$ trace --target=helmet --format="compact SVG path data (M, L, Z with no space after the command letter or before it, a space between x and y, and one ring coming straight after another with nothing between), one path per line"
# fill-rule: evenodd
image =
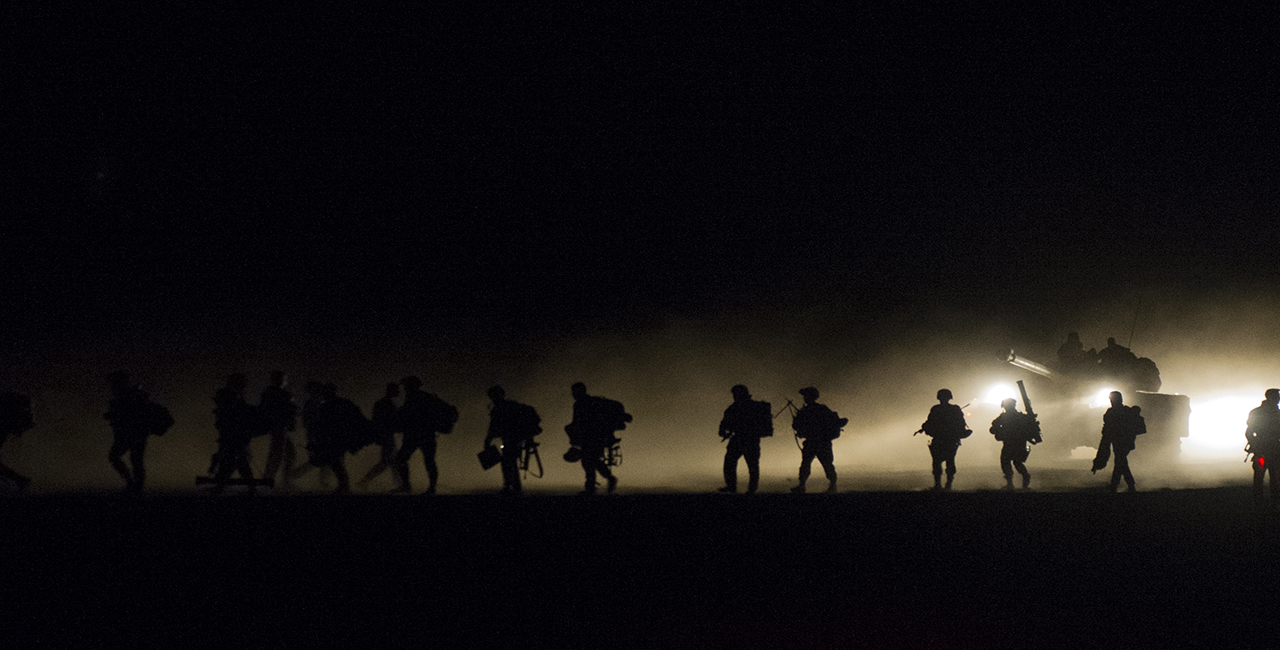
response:
M1001 401L1001 407L1006 410L1011 410L1016 408L1017 401L1012 398L1007 398Z
M731 387L731 393L736 397L742 396L743 397L749 397L750 395L748 388L744 385L739 384Z
M416 376L408 376L404 378L399 382L408 389L412 390L419 388L423 385L422 381Z
M810 399L816 400L819 395L819 391L814 387L808 387L802 388L799 392L799 394Z
M952 393L949 389L940 389L937 393L937 399L941 401L944 400L951 400L953 397Z

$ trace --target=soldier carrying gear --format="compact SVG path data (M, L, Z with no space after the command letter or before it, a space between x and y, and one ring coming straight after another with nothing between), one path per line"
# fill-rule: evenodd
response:
M812 461L817 458L822 465L829 483L827 493L836 493L837 478L831 441L839 437L842 429L848 422L848 418L841 418L829 408L816 402L820 392L814 387L805 387L798 392L804 398L804 404L793 417L792 426L797 437L803 440L802 457L799 473L799 484L790 491L800 494L805 493L807 481L810 475Z
M438 478L438 467L436 463L437 433L451 433L459 415L457 409L433 394L422 391L422 382L417 376L407 376L400 382L404 389L404 401L401 407L399 420L404 442L394 461L401 480L399 491L408 492L412 491L408 461L418 449L422 449L424 465L428 475L429 485L425 494L432 495L436 493Z
M731 390L734 401L725 411L719 426L719 437L728 440L723 467L726 486L718 490L725 493L736 493L737 477L736 470L739 458L745 458L749 473L748 495L757 492L759 480L760 438L773 436L772 413L771 406L768 402L752 400L748 388L743 385L734 385Z
M227 378L225 386L217 391L214 398L215 427L218 433L218 449L211 461L209 473L213 476L214 492L220 492L233 473L238 473L241 479L249 482L250 488L254 487L252 472L249 462L249 445L256 431L266 429L266 420L246 401L245 394L247 379L243 373L234 373Z
M13 391L5 391L0 394L0 448L11 434L20 437L24 432L34 427L30 399L26 396ZM24 491L29 484L31 479L20 474L0 462L0 475L14 482L19 491Z
M1011 398L1002 401L1001 405L1004 410L991 424L990 433L994 435L996 440L1003 443L1000 458L1001 469L1006 480L1005 490L1013 490L1013 474L1015 468L1022 477L1022 489L1028 489L1031 477L1024 464L1029 455L1028 443L1035 444L1040 435L1040 425L1034 416L1016 411L1017 401Z
M1248 441L1246 451L1252 455L1254 475L1254 498L1260 504L1263 500L1263 475L1270 471L1270 488L1272 504L1280 507L1280 484L1273 462L1280 462L1280 389L1271 388L1265 391L1265 397L1260 406L1250 411L1247 422L1246 437Z
M1146 432L1145 421L1141 414L1140 406L1124 406L1122 395L1119 391L1113 391L1108 395L1112 406L1104 413L1101 441L1092 466L1093 473L1106 467L1110 455L1114 450L1115 460L1110 486L1111 491L1117 490L1121 478L1125 479L1129 492L1136 492L1136 485L1128 464L1127 456L1136 447L1136 436Z
M949 403L953 396L949 389L942 389L937 392L939 403L932 407L926 421L922 424L921 431L931 437L929 448L932 460L932 470L935 490L950 490L956 473L955 456L962 439L966 438L973 432L967 427L962 407ZM946 482L944 487L941 481L944 463L946 471Z
M608 450L619 442L614 432L624 429L627 423L632 421L632 416L626 412L622 404L614 400L587 394L585 384L578 382L571 386L571 392L574 398L573 421L564 428L569 437L571 447L579 450L578 454L566 453L566 459L576 455L585 472L585 484L582 494L595 494L597 485L596 480L597 472L607 480L607 493L614 493L618 481L609 468L609 463L605 457Z
M107 377L113 395L109 403L109 410L104 416L112 427L114 440L109 455L109 461L113 467L126 481L126 489L133 492L142 492L145 481L144 455L148 437L152 435L163 435L174 423L169 411L164 407L150 400L146 393L131 383L128 374L122 371L115 371ZM130 455L132 474L121 458L127 451Z
M504 484L501 493L517 496L523 493L520 476L520 460L527 446L536 444L532 439L541 433L540 418L534 407L506 399L504 389L499 386L493 386L487 391L492 403L489 427L484 443L487 448L494 439L502 439L501 462Z
M282 482L287 485L290 471L296 459L296 448L289 434L296 429L298 409L289 390L285 388L288 382L284 372L277 369L270 374L270 383L261 394L258 408L266 427L266 435L270 435L270 445L262 479L274 481L277 473L281 474Z
M384 396L375 402L371 415L371 425L374 441L381 449L380 459L357 484L364 487L387 469L395 466L396 446L395 434L401 431L398 409L395 400L400 396L400 384L390 381L386 386Z
M357 405L347 399L336 396L336 385L311 382L306 386L310 397L304 407L303 419L308 433L308 463L294 470L293 477L297 478L308 472L313 467L325 468L333 472L339 483L334 494L344 494L350 491L349 476L345 466L345 455L360 450L371 438L371 425Z

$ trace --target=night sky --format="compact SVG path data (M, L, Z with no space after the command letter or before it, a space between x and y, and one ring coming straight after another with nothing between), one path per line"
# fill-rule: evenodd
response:
M1268 294L1280 271L1276 156L1274 12L1147 2L1103 9L1086 3L919 6L885 3L759 7L616 2L530 7L480 3L392 5L341 9L329 5L84 7L21 4L3 9L9 173L0 232L0 299L10 386L30 391L28 374L47 359L90 359L66 368L94 377L89 388L115 366L189 365L264 374L272 364L322 373L342 349L375 350L417 338L453 352L449 367L518 367L578 336L643 336L673 319L707 323L762 323L762 333L788 332L787 314L823 313L856 336L875 331L886 313L901 319L947 307L996 323L1052 349L1080 306L1121 299L1127 325L1134 298L1143 292Z

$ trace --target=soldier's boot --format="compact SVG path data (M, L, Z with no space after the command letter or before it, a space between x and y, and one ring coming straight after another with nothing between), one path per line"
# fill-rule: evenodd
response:
M943 486L944 491L952 491L952 486L954 475L948 474L946 480L944 487Z
M800 482L796 487L791 488L790 492L797 494L806 494L806 487L804 482Z
M606 494L613 494L616 490L618 480L616 476L611 475L607 479Z
M597 485L595 481L590 481L585 484L583 490L578 494L583 495L595 495L596 491Z
M1031 476L1029 472L1022 474L1022 489L1024 490L1028 489L1031 481Z
M933 490L942 490L941 474L934 474L934 483Z
M1013 491L1014 487L1012 475L1005 475L1006 484L1003 489L1006 491Z
M831 479L829 483L828 487L826 491L827 494L833 494L837 493L837 482L835 479Z
M1131 481L1126 481L1127 487L1127 492L1130 493L1136 492L1136 486L1135 482Z

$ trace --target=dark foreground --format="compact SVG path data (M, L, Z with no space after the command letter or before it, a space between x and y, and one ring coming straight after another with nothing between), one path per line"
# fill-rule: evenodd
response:
M625 495L604 498L447 496L435 498L147 498L41 497L0 501L4 578L0 615L14 647L315 647L352 643L362 647L643 647L673 648L1228 647L1267 637L1260 626L1275 620L1280 586L1280 517L1252 509L1245 489L1225 488L1111 496L1096 492L946 494L891 492L813 496Z

